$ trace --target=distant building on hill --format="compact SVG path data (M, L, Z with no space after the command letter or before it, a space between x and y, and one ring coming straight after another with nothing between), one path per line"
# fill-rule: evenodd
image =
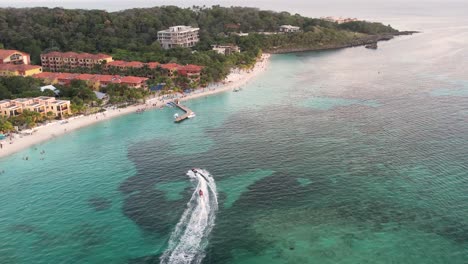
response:
M30 64L30 55L26 53L16 50L8 50L0 49L0 64Z
M279 27L279 31L282 32L287 33L298 32L300 31L300 27L296 26L288 25L282 25Z
M189 48L195 46L199 41L199 28L194 28L190 26L185 26L182 25L178 26L173 26L166 30L159 31L157 36L158 40L161 44L164 49L169 49L177 47L184 47Z
M249 33L238 32L234 32L230 34L232 35L242 37L250 36L249 35Z
M69 70L77 68L92 68L94 65L108 63L113 61L112 56L104 54L91 54L87 53L65 52L48 52L50 53L41 54L41 65L51 71Z
M232 45L214 45L213 44L212 49L220 54L227 55L229 55L234 53L238 53L240 52L240 48L238 46Z
M37 65L17 64L0 64L0 76L31 76L42 72L42 67Z
M324 17L321 19L331 22L335 22L339 24L350 22L358 21L358 19L356 18L347 18L339 17L335 17L327 16L329 17Z

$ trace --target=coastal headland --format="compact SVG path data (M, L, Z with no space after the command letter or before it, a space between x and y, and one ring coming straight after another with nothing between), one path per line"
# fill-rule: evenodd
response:
M331 50L336 49L355 47L360 46L364 46L370 44L374 44L383 41L389 41L395 37L416 34L421 32L415 31L400 31L393 33L389 34L375 35L369 35L354 39L348 43L342 44L328 44L315 46L295 47L284 47L272 48L265 51L271 54L279 54L299 52Z

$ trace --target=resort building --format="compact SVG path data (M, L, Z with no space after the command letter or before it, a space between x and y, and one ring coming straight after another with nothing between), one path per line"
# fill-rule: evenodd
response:
M74 53L76 52L48 52L50 53L41 54L41 65L51 71L69 70L77 68L91 68L98 64L103 64L108 63L113 61L112 56L104 54Z
M240 52L240 48L238 46L232 45L214 45L213 44L212 49L220 54L227 55L229 55L234 53L238 53Z
M42 67L37 65L17 64L0 64L0 76L31 76L42 72Z
M166 75L169 77L175 77L177 70L181 65L174 63L169 63L165 64L161 64L160 67L160 68L166 71L167 73Z
M26 53L18 51L19 50L8 50L0 49L0 64L30 64L30 55Z
M189 48L195 46L199 41L199 28L194 28L190 26L185 26L179 25L181 26L173 26L166 30L158 31L157 38L161 45L164 49L169 49L177 47L184 47Z
M132 88L147 88L146 82L149 78L130 76L109 75L93 74L86 74L64 73L46 72L42 72L44 73L37 74L32 77L36 78L41 79L48 83L52 84L69 85L72 80L81 80L86 82L91 88L97 89L100 87L105 87L109 84L113 83L118 84L122 84Z
M55 117L63 118L64 117L71 114L70 101L66 100L57 100L53 97L40 96L42 97L30 98L20 98L12 100L4 100L0 101L0 115L7 117L12 117L20 115L25 110L33 111L41 114L42 115L46 115L46 113L51 112L53 113Z
M198 81L200 80L201 72L203 68L202 66L194 65L188 64L190 65L180 66L177 69L178 74L181 76L187 77L188 78L192 81Z
M158 68L161 64L158 62L150 62L148 63L145 64L151 69L155 69Z
M144 63L136 61L129 61L131 62L119 60L115 60L106 64L106 68L117 68L122 70L126 70L132 68L142 68L146 65Z
M281 26L280 26L279 30L280 32L289 33L298 32L300 31L300 27L288 25L283 25Z

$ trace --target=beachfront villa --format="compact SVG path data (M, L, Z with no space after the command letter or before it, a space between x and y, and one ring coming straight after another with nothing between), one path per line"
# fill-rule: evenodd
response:
M26 64L24 65L30 64L30 55L26 53L16 50L8 50L0 49L0 64Z
M165 49L169 49L177 47L184 47L189 48L195 46L199 41L199 28L195 28L190 26L178 25L180 26L173 26L168 29L164 30L158 32L157 38L161 45Z
M10 100L6 99L0 101L0 115L7 117L12 117L20 115L25 110L27 110L39 113L42 115L46 115L46 113L51 112L53 113L55 117L63 118L64 117L71 114L70 101L66 100L58 100L53 97L40 96L35 98L21 98Z
M300 31L300 27L296 26L288 25L283 25L279 27L279 31L285 33L289 33L298 32Z
M31 76L42 72L42 67L37 65L17 64L0 64L0 76Z
M94 65L112 62L113 61L112 56L105 54L100 53L98 54L83 53L69 52L48 52L50 53L41 54L41 65L51 71L59 71L65 69L69 70L77 68L92 68Z
M240 49L238 46L234 45L212 45L212 49L218 53L224 55L229 55L235 53L240 53Z

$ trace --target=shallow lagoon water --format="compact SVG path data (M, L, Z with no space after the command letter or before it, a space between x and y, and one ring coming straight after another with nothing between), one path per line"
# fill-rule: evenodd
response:
M6 172L0 175L0 226L2 263L158 263L158 257L165 249L170 234L184 210L193 188L185 173L192 167L206 168L213 175L218 187L219 208L215 226L210 236L204 263L465 263L468 258L468 123L466 119L468 108L466 93L448 92L466 89L467 41L466 34L458 34L457 53L440 53L453 48L453 33L467 29L440 26L419 35L402 37L380 44L378 50L372 51L361 47L342 50L273 56L268 70L237 93L230 92L186 102L197 113L197 117L177 125L173 123L174 109L157 110L121 117L79 130L0 160L0 168ZM434 51L432 42L437 43L440 50ZM89 200L105 204L99 208Z

